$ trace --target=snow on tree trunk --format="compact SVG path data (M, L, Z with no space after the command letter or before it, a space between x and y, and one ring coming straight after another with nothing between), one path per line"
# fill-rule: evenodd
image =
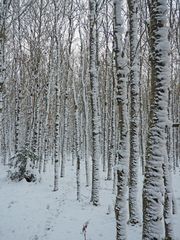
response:
M0 114L1 128L1 149L2 157L1 159L4 165L8 164L9 163L10 155L10 147L9 149L10 143L10 130L9 132L10 126L10 118L9 107L7 102L7 98L5 98L3 102L3 105L2 114Z
M40 117L39 127L38 142L38 149L37 154L39 158L39 173L43 172L42 171L43 161L43 147L42 143L43 139L43 131L42 124L43 126L42 120L43 122L43 116L41 112Z
M5 111L8 109L3 109L4 105L3 100L4 102L4 83L5 79L6 63L5 45L6 39L6 22L7 12L9 4L9 1L7 0L3 0L5 1L0 1L0 125L1 139L2 143L1 145L3 154L2 155L3 160L2 158L4 164L6 164L7 157L8 148L7 150L8 144L7 146L8 140L7 132L9 132L9 129L6 128L6 117L8 113Z
M62 147L62 151L61 170L61 174L60 172L61 177L64 177L65 175L65 169L67 152L68 138L67 133L68 135L68 84L70 80L70 60L71 56L73 35L74 34L73 29L73 22L71 16L69 16L69 21L68 40L68 48L67 59L67 63L65 81L65 89L64 104L64 108L63 112L64 120L63 132ZM70 11L72 11L73 1L71 1L70 6ZM72 14L71 12L70 14Z
M112 92L111 101L111 121L110 128L111 126L111 131L108 132L111 132L110 137L109 144L109 148L108 163L107 176L107 180L112 180L113 174L113 169L115 158L115 84L114 79L112 79L113 83L112 82L111 94Z
M72 45L74 34L73 7L74 1L71 0L69 3L69 7L70 7L68 15L68 22L69 26L68 31L68 41L67 59L67 64L65 76L65 90L63 115L64 117L63 135L62 142L62 151L61 170L61 177L64 177L65 175L65 169L67 153L68 141L68 111L68 93L69 89L68 88L68 84L70 81L70 71L71 65L70 67L70 62L72 51Z
M68 97L68 89L67 91L68 85L68 80L67 78L65 94L64 103L64 114L63 112L64 120L63 132L62 147L62 154L61 167L61 171L60 176L63 177L65 176L65 168L66 162L67 146L67 133L68 117L67 101ZM68 79L69 78L69 74L68 72L67 76ZM69 70L67 70L68 71L69 73Z
M96 49L97 51L96 42L97 44L96 37L97 37L96 32L96 24L97 20L96 11L96 4L97 4L96 0L89 0L89 10L90 14L89 18L90 20L90 31L89 35L90 39L89 38L90 50L90 64L89 68L90 74L91 92L91 96L92 118L92 185L91 200L95 206L99 205L99 187L100 183L99 168L100 161L99 156L99 133L100 127L98 112L98 83L97 62L97 54Z
M17 0L13 1L13 7L12 5L13 11L13 37L12 35L13 41L13 48L15 49L14 56L14 62L13 75L15 82L15 111L14 136L14 143L15 155L18 151L19 143L19 114L20 110L19 101L19 72L20 68L18 59L20 58L19 53L20 50L19 47L16 42L16 37L19 35L20 31L19 20L17 24L17 20L19 12L19 5L17 1L15 1Z
M104 116L104 137L103 154L103 170L105 173L106 169L107 162L108 150L108 92L107 94L108 90L107 88L108 84L108 81L107 76L109 75L106 75L105 82L105 99Z
M19 148L19 132L20 128L19 130L20 115L20 111L19 96L19 86L18 81L16 78L15 89L15 135L14 133L15 137L14 135L15 141L14 139L15 143L15 155L18 152Z
M48 160L48 142L49 144L48 138L49 122L48 118L49 118L50 107L51 95L51 90L53 83L53 74L52 59L52 55L54 44L54 40L53 42L54 34L51 38L50 52L48 66L48 78L45 88L45 113L44 130L44 144L43 142L44 148L44 159L43 168L43 172L47 172L46 171ZM53 21L55 21L54 24L56 24L56 19Z
M7 1L1 1L0 4L0 113L2 112L3 104L3 86L5 78L5 48L6 30L6 23L7 5Z
M166 148L166 137L165 130L168 118L168 87L170 78L169 69L169 55L168 57L169 49L168 37L167 16L167 0L153 0L149 2L150 20L149 36L150 42L151 79L151 84L152 88L151 93L149 125L147 144L146 159L145 174L143 190L143 240L156 239L163 239L163 201L164 195L163 172L162 166L167 153Z
M89 140L88 135L89 137L88 124L88 118L87 103L85 103L88 100L85 100L85 89L83 92L83 98L85 109L85 164L86 180L86 186L89 186L90 184L90 174L89 159Z
M108 67L109 61L109 55L108 57L109 51L109 38L108 33L109 29L108 8L108 0L106 0L105 5L105 14L106 12L105 19L105 42L106 46L105 51L105 78L104 82L105 81L104 106L104 127L103 131L104 135L103 154L103 170L105 173L106 169L108 152L108 96L109 90L108 92L109 84L109 65Z
M169 164L167 156L165 156L163 167L164 175L165 194L164 199L164 216L165 234L165 238L168 239L175 239L174 234L172 220L172 209L173 211L172 202L172 182L171 175L170 164Z
M126 66L127 62L126 61L125 52L123 52L123 40L122 42L123 31L122 10L122 6L123 0L114 0L114 37L115 47L114 45L116 67L117 79L117 100L119 119L119 124L118 129L120 134L119 137L119 143L117 155L117 163L115 168L117 169L117 191L115 208L116 224L116 235L117 233L116 240L123 240L127 239L126 227L127 223L127 204L126 200L127 188L127 183L128 161L128 112L127 103L127 71Z
M32 60L33 60L32 64L33 80L35 84L34 90L33 109L33 129L32 148L33 152L37 155L38 155L38 141L39 133L40 113L40 97L39 99L40 93L40 76L42 57L42 48L41 44L42 34L42 26L43 6L43 0L40 0L39 7L38 26L37 39L34 45L34 41L32 44ZM35 165L38 166L38 163Z
M90 179L89 158L89 141L88 134L89 136L88 125L89 122L88 117L88 105L87 88L87 82L84 80L86 79L85 72L85 56L83 56L83 52L85 49L84 44L83 46L83 41L82 36L81 29L79 26L80 45L81 43L80 48L81 48L80 51L81 55L80 56L80 65L81 63L80 72L80 77L82 85L82 89L83 93L82 95L83 99L84 115L85 120L85 134L84 139L85 143L85 153L84 155L85 159L85 163L86 181L86 186L89 186L90 184Z
M54 169L54 191L56 191L58 190L59 172L59 133L60 115L60 98L59 94L60 94L59 88L59 84L58 82L59 80L57 75L58 70L56 69L57 72L54 74L56 74L55 79L56 77L55 88L55 92L56 106L56 110L55 127L55 137L54 141L55 147L55 151L54 156L55 154Z
M39 73L40 61L40 57L38 53L40 50L40 46L38 46L38 49L36 53L35 54L32 64L33 80L36 84L36 87L34 88L33 103L33 126L32 141L31 145L32 151L36 154L37 154L38 146L38 136L39 118L39 112L40 108L39 95L40 90L39 85Z
M130 151L129 174L129 222L132 224L137 224L139 221L139 212L138 185L139 159L140 161L139 146L139 123L140 125L139 117L140 107L139 100L140 102L139 93L139 78L140 76L139 71L138 46L138 1L134 0L127 0L129 11L129 30L130 52L130 96L131 100L130 105Z
M145 139L146 139L145 135L145 131L146 121L145 119L146 113L143 108L144 107L143 98L144 89L143 76L143 59L144 61L143 54L144 47L143 46L143 42L142 38L144 29L142 28L144 27L143 22L144 11L141 9L144 8L146 9L143 3L145 2L143 0L139 0L139 7L140 11L139 16L140 20L139 21L139 35L140 33L139 46L139 84L140 82L139 89L140 107L140 141L140 153L141 165L142 175L144 175L145 161Z
M59 43L57 38L55 38L55 44L56 48L55 51L53 58L53 68L55 83L55 105L56 103L55 110L55 126L54 149L54 191L57 191L59 187L58 185L59 183L59 150L60 132L60 109L60 96L59 71L60 73L59 66ZM54 24L55 30L55 37L57 33L57 7L55 2L54 1L55 15L55 20Z
M54 191L56 191L58 190L59 174L59 127L60 117L59 113L60 111L60 103L59 88L58 79L56 79L55 93L56 95L56 110L55 127L55 138L54 142L55 146L55 153L54 170Z
M50 83L46 85L46 108L45 117L44 132L44 159L43 168L43 172L46 172L47 165L48 159L48 125L49 127L48 122L49 111L50 101L49 102L50 94Z
M166 150L167 152L164 158L163 170L164 174L165 195L164 198L164 218L165 234L165 238L168 239L175 239L174 234L172 221L173 207L173 197L172 178L172 174L173 164L171 154L171 145L170 138L172 126L166 126L166 132L167 136L166 143ZM169 121L170 119L170 109L168 105L168 111ZM169 93L168 104L169 106L170 102L170 92L167 93Z
M81 190L80 187L80 146L79 141L80 143L79 124L79 113L78 108L77 95L74 82L73 80L73 87L74 99L75 111L74 115L75 121L74 119L75 123L75 140L74 138L75 142L76 156L76 175L77 191L77 200L80 200L80 195L81 197L80 190Z

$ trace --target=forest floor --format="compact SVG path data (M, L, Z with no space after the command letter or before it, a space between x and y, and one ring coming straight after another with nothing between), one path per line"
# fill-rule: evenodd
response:
M7 169L3 166L0 166L0 240L84 240L85 238L82 232L83 225L88 221L88 225L86 230L86 240L115 240L115 219L114 212L115 196L112 192L112 181L105 181L105 175L102 173L101 180L101 204L97 207L92 206L90 202L90 187L85 187L84 181L82 182L81 191L81 201L76 201L76 180L75 169L71 166L70 162L67 162L66 174L65 178L60 178L59 185L59 191L53 192L53 167L49 166L47 173L43 176L40 182L36 183L28 183L24 181L16 183L7 180L6 173ZM175 194L177 200L178 212L173 218L174 225L176 236L176 240L180 240L180 173L178 172L173 178L173 183ZM128 226L128 240L141 240L141 226ZM82 181L86 178L82 177Z

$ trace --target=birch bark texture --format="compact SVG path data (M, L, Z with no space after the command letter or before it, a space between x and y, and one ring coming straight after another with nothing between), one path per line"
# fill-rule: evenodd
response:
M128 0L129 18L129 32L130 54L130 111L130 151L129 174L129 222L132 224L136 224L140 221L139 219L138 192L138 177L140 156L139 151L139 130L140 118L139 120L140 109L139 82L140 72L138 50L139 52L138 43L138 14L139 8L137 0Z
M54 191L57 191L59 188L59 151L60 133L60 91L59 72L59 43L57 37L57 6L55 2L54 3L55 12L54 27L54 43L56 48L54 53L53 51L53 66L55 85L55 109L55 128L54 145Z
M59 155L59 133L60 115L60 99L59 82L58 74L58 70L56 67L55 86L55 92L56 108L55 125L55 137L54 141L55 147L54 153L55 157L54 164L54 191L57 191L59 188Z
M5 48L6 30L6 17L7 13L8 1L4 0L3 1L1 0L0 3L0 112L2 112L3 104L3 86L5 78Z
M74 128L75 134L75 141L76 163L76 175L77 193L77 200L79 201L81 197L81 194L80 189L81 191L80 172L81 163L80 161L81 157L80 156L80 138L79 121L79 115L78 102L78 98L76 88L74 81L73 82L73 86L74 104L74 122L75 130Z
M116 225L116 240L123 240L127 239L126 227L127 221L127 204L126 200L127 188L127 183L128 161L128 110L127 105L128 101L127 100L127 64L125 52L123 52L122 42L123 32L122 8L123 0L114 0L114 41L115 45L114 47L116 68L117 86L117 102L119 118L119 122L118 131L120 132L117 161L116 170L117 168L117 191L115 207Z
M99 167L100 163L99 154L99 136L100 132L98 110L98 81L97 60L97 45L96 47L97 41L96 27L97 21L97 1L95 0L89 0L89 9L90 17L89 15L90 27L89 37L90 59L90 63L89 70L90 74L91 94L92 119L92 185L91 200L94 206L100 205L99 204L99 188L100 184Z
M167 22L168 4L166 0L149 0L150 24L149 30L150 48L151 76L151 92L150 111L148 135L147 143L146 156L145 176L143 190L143 233L142 237L144 240L155 239L163 239L164 235L163 222L163 199L164 195L163 172L163 162L166 157L166 135L165 130L168 118L168 88L170 79L169 66L169 52L168 31Z

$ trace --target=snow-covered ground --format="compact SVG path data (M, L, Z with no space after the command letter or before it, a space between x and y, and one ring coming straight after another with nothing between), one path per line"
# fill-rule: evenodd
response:
M69 161L66 170L66 176L64 179L60 178L59 187L59 191L53 193L53 168L49 165L49 170L43 177L40 183L27 183L25 180L17 183L10 182L6 177L6 168L0 165L0 240L84 240L84 236L82 232L83 225L88 221L87 232L87 240L111 240L115 239L115 223L114 208L115 196L112 192L112 182L104 181L106 175L102 175L101 188L101 205L97 207L92 206L90 203L90 188L85 187L85 181L83 176L81 194L82 197L80 202L76 201L76 187L75 170L71 165ZM177 203L179 208L178 214L173 218L176 234L176 239L180 240L180 175L178 172L174 178L174 186ZM128 232L128 240L141 240L141 227L129 227Z

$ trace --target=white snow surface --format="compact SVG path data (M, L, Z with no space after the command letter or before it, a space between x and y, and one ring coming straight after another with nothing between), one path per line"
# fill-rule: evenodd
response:
M81 176L82 182L81 197L81 201L76 201L76 184L75 167L71 167L71 162L67 162L66 174L65 178L60 178L59 187L59 191L53 192L53 166L48 166L47 173L43 175L41 181L37 183L28 183L24 181L16 183L7 180L6 173L7 168L1 165L0 170L0 240L84 240L84 236L82 232L83 225L88 223L86 230L87 240L115 240L116 236L115 219L114 212L115 196L112 192L112 181L105 181L105 175L103 172L101 176L100 206L96 207L90 203L90 197L91 187L85 187L85 176ZM173 177L173 181L174 190L178 208L180 208L180 174L178 171ZM128 226L128 240L141 240L141 226ZM173 217L176 239L180 240L180 209L178 209L178 213Z

